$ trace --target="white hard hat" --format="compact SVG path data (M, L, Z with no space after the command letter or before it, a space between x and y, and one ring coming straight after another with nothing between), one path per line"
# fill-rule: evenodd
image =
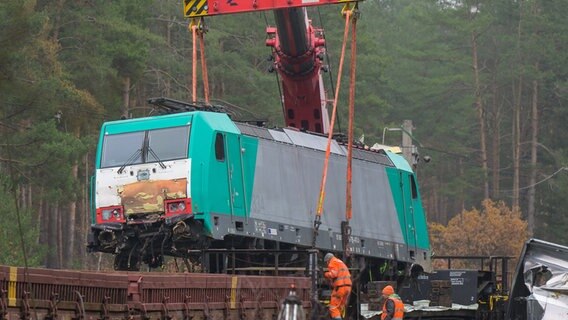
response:
M324 257L324 262L327 263L328 261L334 257L335 256L331 253L327 253Z

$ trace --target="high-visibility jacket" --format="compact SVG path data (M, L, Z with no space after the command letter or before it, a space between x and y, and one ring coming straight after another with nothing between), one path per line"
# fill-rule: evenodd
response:
M333 256L328 262L328 267L327 265L328 271L324 275L327 279L333 280L333 287L336 288L344 286L351 286L352 284L350 272L344 262L339 259Z
M404 304L398 295L394 294L391 294L387 299L383 305L382 313L381 316L381 320L403 320L404 314ZM393 304L394 302L394 313L392 313L392 307L391 308L387 308L387 302L388 304L391 300ZM390 317L391 315L392 314L392 317ZM390 312L391 314L388 313Z

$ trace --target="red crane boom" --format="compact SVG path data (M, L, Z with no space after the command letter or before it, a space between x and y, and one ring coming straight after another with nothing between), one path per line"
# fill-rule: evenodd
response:
M318 133L327 133L329 129L329 120L326 96L321 75L325 50L325 42L322 30L313 27L307 16L305 7L332 4L345 4L359 0L249 0L226 0L222 1L208 0L184 0L184 13L186 17L194 18L217 15L260 11L267 10L274 10L276 27L268 27L266 45L273 48L274 68L279 74L281 78L285 125Z
M290 9L282 9L274 11L276 26L267 28L268 38L265 44L273 48L274 64L275 68L279 73L281 80L285 122L287 126L320 133L327 133L329 124L326 98L321 73L325 41L321 30L313 28L307 17L306 8L294 8Z

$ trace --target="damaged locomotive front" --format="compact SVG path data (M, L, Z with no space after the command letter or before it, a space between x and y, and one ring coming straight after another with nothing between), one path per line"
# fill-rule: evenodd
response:
M88 244L89 250L115 254L115 268L121 270L137 270L141 261L153 267L161 265L163 255L174 255L178 247L189 247L204 241L201 224L193 219L191 192L191 160L189 156L189 143L191 124L191 117L165 117L151 121L141 121L136 119L105 124L102 129L97 152L96 171L92 184L92 223Z

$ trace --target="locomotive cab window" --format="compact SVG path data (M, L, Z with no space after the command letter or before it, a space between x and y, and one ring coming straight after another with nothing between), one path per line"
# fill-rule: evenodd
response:
M412 173L410 176L409 174L410 180L411 189L412 199L417 199L418 195L417 185L415 181L414 175Z
M183 159L188 157L189 132L189 126L176 127L133 132L109 135L104 136L101 159L101 168L113 167L165 161L179 159Z
M143 163L142 151L145 134L142 130L141 132L135 132L112 135L105 135L102 149L101 166L102 168L120 166L124 164L130 165Z
M224 144L224 137L222 133L218 133L216 134L215 145L215 156L218 161L224 161L225 157Z
M147 162L152 162L163 161L187 158L189 133L189 127L184 126L182 127L177 127L154 130L148 131L148 149Z

